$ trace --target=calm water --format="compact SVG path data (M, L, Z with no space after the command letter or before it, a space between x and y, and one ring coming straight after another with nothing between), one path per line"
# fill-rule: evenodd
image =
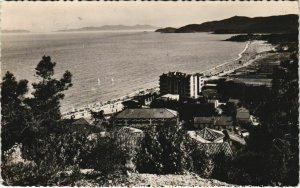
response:
M215 35L203 33L179 34L163 34L151 32L88 32L86 33L63 33L41 34L6 34L1 36L2 46L2 76L8 70L14 73L18 79L27 79L31 82L37 80L34 76L34 68L41 59L44 54L51 56L52 60L57 63L55 71L57 76L61 76L65 70L69 70L73 75L73 87L67 91L62 106L63 111L71 108L72 106L77 107L98 101L104 101L123 96L138 89L154 87L158 85L159 75L165 72L172 71L180 71L188 73L194 73L199 72L230 60L235 59L245 46L245 43L229 42L220 41L229 37L229 35ZM100 81L99 85L98 77Z

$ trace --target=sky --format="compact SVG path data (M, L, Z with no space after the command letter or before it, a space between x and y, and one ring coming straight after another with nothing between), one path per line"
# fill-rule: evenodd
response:
M157 2L153 1L149 2L134 1L126 2L99 2L95 1L89 2L1 2L1 29L23 29L35 32L48 32L65 29L70 29L91 26L114 25L127 25L146 24L161 27L178 27L194 23L202 23L208 21L219 20L235 16L246 16L251 17L277 15L290 14L298 14L298 1L284 1L242 2L238 1L232 2L210 2L206 1L196 2Z

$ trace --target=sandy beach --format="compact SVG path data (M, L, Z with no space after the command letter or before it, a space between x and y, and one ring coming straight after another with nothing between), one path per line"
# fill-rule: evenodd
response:
M238 58L232 61L224 63L208 70L202 72L207 78L207 80L216 79L220 77L230 73L237 69L250 65L257 58L264 52L271 51L273 46L262 41L248 41L244 49L238 56Z
M73 119L84 118L90 119L91 117L90 110L97 112L103 110L105 115L107 115L115 113L123 110L123 106L122 102L129 100L136 96L143 95L156 92L159 92L159 88L157 85L157 87L145 89L138 90L120 98L114 99L113 99L102 104L103 103L98 102L93 104L89 104L81 108L75 109L71 111L64 114L63 113L63 118L66 119L75 118Z
M254 62L256 58L260 57L264 52L272 50L272 46L262 41L252 41L246 43L245 48L239 53L237 58L232 61L226 62L210 69L201 72L206 78L206 80L217 79L220 77L230 73L237 69L247 66ZM104 103L97 102L93 104L89 104L83 107L75 109L62 115L64 119L72 118L76 119L80 118L84 118L91 119L90 110L97 112L103 110L106 115L112 114L121 111L123 108L122 102L131 99L136 96L150 93L159 92L159 86L153 88L147 89L143 89L135 91L125 96L115 99L113 99Z

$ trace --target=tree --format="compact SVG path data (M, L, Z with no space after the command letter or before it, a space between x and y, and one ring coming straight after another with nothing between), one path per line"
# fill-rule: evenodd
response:
M21 80L18 82L13 74L8 71L7 71L4 77L3 76L3 81L1 85L1 105L2 109L1 111L2 119L2 123L4 124L8 122L14 121L17 115L22 103L22 99L24 98L24 94L26 94L28 90L27 83L29 82L26 80Z
M27 100L27 103L30 107L32 111L34 119L39 121L39 126L51 128L59 121L61 117L60 108L60 102L64 97L63 92L69 89L72 85L71 81L72 79L72 75L69 71L65 71L62 77L58 80L52 77L54 74L54 68L56 64L55 62L52 62L50 56L43 56L42 60L40 61L35 69L36 71L36 76L41 82L31 84L35 90L32 94L34 97Z
M96 124L101 121L105 119L104 112L105 111L101 110L97 112L96 111L92 111L90 112L93 119L95 123Z
M174 123L166 122L165 124L160 126L154 127L150 127L144 131L145 135L143 139L141 144L141 148L137 157L137 170L142 173L155 173L160 174L177 173L181 173L186 170L190 167L190 162L187 147L187 140L185 136L185 132L182 127Z
M24 80L17 81L14 75L8 71L3 78L1 85L1 106L2 124L1 129L2 127L2 151L7 149L11 147L14 143L20 141L19 137L20 138L25 126L24 123L24 114L26 110L23 103L24 95L27 93L28 89L27 85L28 81Z

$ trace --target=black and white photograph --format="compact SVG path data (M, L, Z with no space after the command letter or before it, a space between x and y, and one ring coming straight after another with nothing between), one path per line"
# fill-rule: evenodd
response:
M112 187L225 187L250 186L299 187L299 77L298 73L299 51L299 1L52 1L1 1L1 7L1 81L1 186Z

